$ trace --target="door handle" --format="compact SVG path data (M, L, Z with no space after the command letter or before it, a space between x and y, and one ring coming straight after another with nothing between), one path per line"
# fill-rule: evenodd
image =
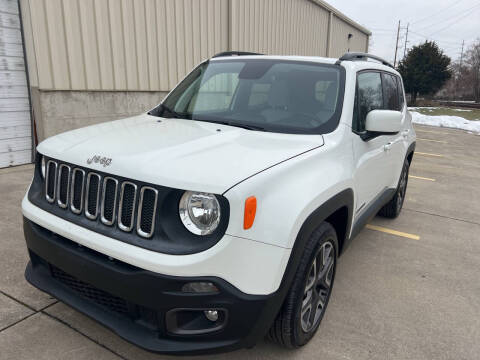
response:
M388 151L390 150L393 143L392 142L388 142L388 143L384 145L384 151Z
M404 138L408 137L408 135L410 131L410 129L407 129L403 131L402 134Z

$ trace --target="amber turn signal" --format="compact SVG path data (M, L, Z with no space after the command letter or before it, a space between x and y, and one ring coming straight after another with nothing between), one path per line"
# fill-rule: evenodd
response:
M254 222L256 211L257 205L257 201L255 197L251 196L252 197L248 197L245 201L244 224L244 229L248 229L251 228Z

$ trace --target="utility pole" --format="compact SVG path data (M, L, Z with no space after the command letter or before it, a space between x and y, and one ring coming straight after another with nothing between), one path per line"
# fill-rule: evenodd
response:
M464 41L463 39L462 44L461 56L460 63L460 71L463 63L463 57L464 45Z
M399 19L398 25L396 41L395 51L394 62L394 67L396 67L396 63L398 47L399 36L400 28L400 21Z
M408 24L407 22L406 34L405 41L404 52L403 57L407 56L406 55L406 52L408 40L409 22Z

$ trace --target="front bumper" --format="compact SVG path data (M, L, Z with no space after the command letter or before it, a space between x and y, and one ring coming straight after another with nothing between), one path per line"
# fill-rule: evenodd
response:
M266 334L283 300L283 292L279 291L269 295L250 295L242 292L224 280L216 277L178 277L163 275L139 268L111 258L103 254L80 245L36 224L24 217L24 232L31 260L26 268L25 277L34 286L50 294L109 328L123 338L145 349L159 353L176 354L206 353L233 350L238 348L254 346L257 340ZM208 309L223 309L227 315L223 326L213 332L198 334L175 334L170 331L166 320L172 309L187 309L197 311ZM216 294L185 293L180 290L184 284L193 281L209 281L215 284L219 290Z

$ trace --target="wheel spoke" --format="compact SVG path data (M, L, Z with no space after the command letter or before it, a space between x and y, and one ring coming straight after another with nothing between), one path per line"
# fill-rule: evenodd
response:
M316 258L313 263L310 271L308 277L307 284L305 288L305 292L304 293L308 292L314 285L317 277L317 271Z

